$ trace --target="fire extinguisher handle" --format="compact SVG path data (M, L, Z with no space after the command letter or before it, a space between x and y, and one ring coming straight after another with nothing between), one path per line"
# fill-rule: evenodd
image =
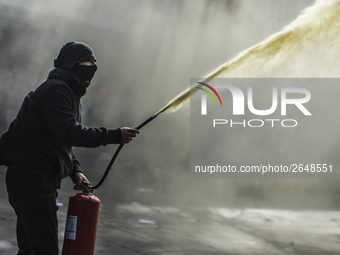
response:
M114 162L122 148L123 148L124 144L120 144L120 145L117 149L108 165L106 170L103 176L97 185L93 186L90 186L86 187L86 190L88 190L92 191L100 187L106 178ZM137 127L138 130L145 126L147 124L159 115L159 113L156 113L150 117L142 123Z
M90 185L91 184L87 181L82 181L81 184L86 187Z

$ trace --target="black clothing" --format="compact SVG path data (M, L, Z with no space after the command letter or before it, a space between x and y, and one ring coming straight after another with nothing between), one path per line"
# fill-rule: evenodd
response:
M84 84L87 89L88 86L90 85L91 81L92 80L97 69L97 66L95 65L89 65L91 66L85 65L76 65L74 69L73 68L73 73L80 79L82 84ZM86 91L86 89L85 88L85 93Z
M95 60L95 56L91 48L87 45L83 43L79 42L69 42L62 47L58 56L54 61L55 68L49 74L48 79L57 78L62 80L68 84L79 97L85 95L87 88L90 84L93 77L97 69L97 65L87 66L82 66L78 64L88 61Z
M80 112L80 99L66 83L58 79L48 79L39 86L36 90L29 93L26 97L16 118L10 125L9 129L4 133L0 139L0 158L10 164L15 165L34 174L42 175L51 180L57 188L59 188L61 179L69 175L73 176L77 171L81 171L79 162L73 152L72 146L91 147L97 147L103 145L115 143L121 143L121 129L91 128L81 125Z
M92 147L115 143L121 143L122 137L120 129L92 128L81 125L81 118L80 114L81 108L80 99L85 93L97 69L97 65L84 66L79 63L95 60L94 53L88 45L78 42L69 42L63 46L55 62L55 67L49 74L48 79L41 84L38 88L27 95L16 117L10 125L8 130L0 137L0 163L9 166L6 176L6 182L9 200L17 215L17 237L19 249L19 255L36 255L40 254L57 255L58 251L57 208L55 199L57 195L56 188L60 187L61 179L69 175L72 179L76 172L81 172L79 161L73 153L73 146Z
M76 42L72 41L74 42L69 42L65 44L64 44L59 53L58 57L54 61L54 66L58 68L65 68L72 69L76 63L80 64L79 63L88 61L92 60L96 60L94 53L90 46L89 46L84 43L80 42Z
M25 170L8 168L6 175L6 185L10 203L17 215L17 239L19 251L17 255L33 255L37 254L58 255L58 226L56 214L58 209L55 199L57 195L56 190L52 183L38 175L34 175L26 172Z
M68 86L72 88L73 91L78 98L80 98L86 94L87 86L88 88L87 83L82 82L74 73L67 69L59 68L54 68L49 74L48 79L52 79L56 78L61 80L68 84Z

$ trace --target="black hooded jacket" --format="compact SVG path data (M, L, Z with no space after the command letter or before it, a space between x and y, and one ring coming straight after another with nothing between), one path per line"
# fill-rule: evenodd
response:
M120 129L97 128L87 127L81 124L80 111L80 99L82 95L77 89L74 89L79 81L75 81L74 75L72 69L61 69L60 74L57 70L61 67L57 67L51 71L48 79L41 84L37 89L31 92L26 96L17 116L10 125L8 130L0 137L0 158L3 164L7 165L11 164L35 174L44 176L53 182L56 187L59 188L61 179L67 176L73 176L77 171L81 171L79 162L73 152L73 146L86 147L97 147L103 145L115 143L121 143L121 133ZM62 49L58 57L62 54Z

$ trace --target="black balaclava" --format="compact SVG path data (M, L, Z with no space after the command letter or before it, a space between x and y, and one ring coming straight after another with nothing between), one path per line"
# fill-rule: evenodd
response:
M55 78L61 79L67 83L73 90L78 97L82 97L86 92L87 87L89 86L94 75L97 69L97 65L93 65L89 66L85 65L79 65L80 63L93 60L96 60L93 50L89 46L84 43L80 42L69 42L64 44L59 53L58 57L54 61L54 68L49 74L48 79Z

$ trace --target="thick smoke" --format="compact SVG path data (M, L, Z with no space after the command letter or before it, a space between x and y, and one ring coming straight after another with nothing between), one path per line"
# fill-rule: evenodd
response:
M76 1L0 0L0 37L2 57L0 61L2 82L0 86L2 96L0 112L0 126L3 132L20 106L23 97L45 79L62 44L70 40L84 41L94 49L98 60L98 71L88 94L83 100L83 122L87 125L115 127L137 125L163 107L169 100L188 87L191 77L206 77L210 71L228 60L233 60L220 68L219 77L336 77L338 69L337 62L338 57L337 19L333 18L339 11L338 1L321 1L309 9L293 23L282 30L288 24L296 18L305 7L313 5L314 0L251 0L190 0L176 1L172 0ZM335 197L337 190L336 181L324 180L230 180L226 179L210 180L196 180L189 177L189 110L187 106L172 114L162 115L143 128L140 136L124 148L102 188L109 190L113 187L123 195L136 187L145 186L157 189L163 196L162 201L171 202L253 207L285 207L301 205L300 200L306 201L301 206L314 207L324 196ZM99 149L75 148L84 169L94 185L103 172L116 146L107 146ZM282 50L276 53L274 38L281 35L288 39ZM332 206L332 199L319 203L320 207ZM261 49L274 47L261 56ZM236 61L237 65L230 69L225 68ZM311 26L303 26L310 21ZM322 14L315 16L316 11ZM264 39L270 39L259 44Z

